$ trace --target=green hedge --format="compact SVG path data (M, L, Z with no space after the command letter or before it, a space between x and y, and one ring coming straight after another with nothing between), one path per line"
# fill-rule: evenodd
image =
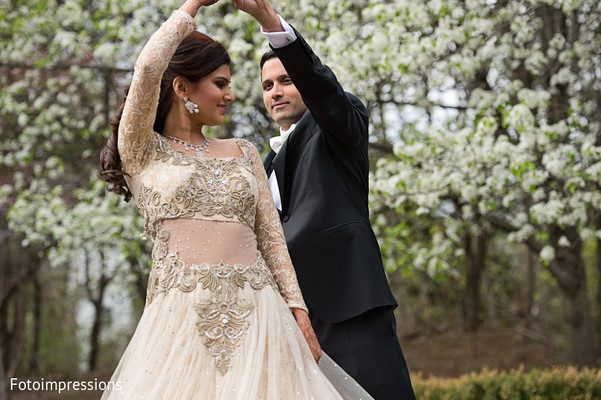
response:
M590 400L601 399L601 370L595 369L578 369L571 367L555 367L548 369L536 369L526 372L522 369L513 370L508 372L485 370L456 378L432 378L424 379L419 376L412 378L414 389L418 400L582 400Z

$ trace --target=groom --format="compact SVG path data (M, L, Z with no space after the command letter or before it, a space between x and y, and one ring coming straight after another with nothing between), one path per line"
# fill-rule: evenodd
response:
M345 92L330 69L323 64L300 35L275 13L266 0L233 0L236 7L250 14L258 21L272 48L261 60L261 76L264 102L269 114L281 126L281 135L271 139L272 150L265 161L274 199L279 210L289 250L310 315L312 324L323 350L347 372L377 400L393 400L415 399L407 367L398 341L393 310L396 305L385 276L378 244L369 222L368 199L368 113L360 100Z

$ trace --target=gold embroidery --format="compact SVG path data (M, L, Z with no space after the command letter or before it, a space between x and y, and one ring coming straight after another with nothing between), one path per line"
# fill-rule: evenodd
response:
M261 259L255 265L249 266L237 264L233 266L222 263L215 265L204 264L199 266L189 266L180 259L174 253L169 253L160 264L155 265L150 276L147 299L149 305L157 294L176 288L184 292L192 292L200 282L203 289L208 289L212 295L196 302L195 309L201 320L196 324L202 338L203 344L207 347L209 354L215 358L217 367L221 374L226 373L249 325L247 318L254 308L251 302L238 294L247 282L252 289L259 290L270 284L277 291L277 286L268 268Z
M232 363L232 359L249 325L247 318L254 308L251 302L238 296L237 292L248 282L253 289L258 290L270 283L275 289L275 282L272 281L271 276L258 268L238 265L232 267L222 263L216 266L201 266L202 270L198 271L203 288L208 289L212 292L213 296L201 300L196 304L195 309L200 317L200 321L197 326L203 338L203 343L208 349L210 355L216 358L217 368L222 375L226 373Z
M257 205L256 187L251 185L248 176L252 176L252 168L250 159L246 156L226 159L196 158L160 146L156 156L157 160L165 162L169 160L175 165L187 165L194 164L196 172L190 174L188 180L176 188L174 197L166 198L159 192L142 185L137 203L140 210L145 219L146 230L150 237L155 238L159 228L156 223L167 218L193 217L198 213L205 217L211 217L217 214L226 218L242 222L254 230L256 203Z

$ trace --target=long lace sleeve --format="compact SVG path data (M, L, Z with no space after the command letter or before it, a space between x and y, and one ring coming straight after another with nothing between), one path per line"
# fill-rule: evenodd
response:
M257 211L255 221L255 234L257 238L258 247L278 286L280 292L289 308L299 308L307 311L297 279L296 273L292 264L286 243L282 226L270 192L268 180L258 152L254 145L250 145L250 153L255 177L257 181L258 191Z
M170 60L181 41L197 27L191 16L181 11L175 11L171 16L153 35L141 52L135 64L131 85L128 93L119 127L118 138L118 147L124 171L133 176L140 172L149 158L153 148L153 127L159 98L160 82L163 73L166 69Z

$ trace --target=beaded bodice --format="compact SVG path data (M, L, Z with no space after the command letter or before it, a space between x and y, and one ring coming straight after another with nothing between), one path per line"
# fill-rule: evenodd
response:
M256 154L252 154L253 145L242 139L235 140L243 151L241 156L224 158L199 158L171 148L171 144L161 135L154 133L155 149L155 156L140 173L128 180L141 213L145 219L146 232L156 241L164 220L181 218L240 223L253 231L255 224L255 213L259 193L253 167L253 157L256 164Z
M279 218L270 194L268 181L258 152L252 144L243 139L233 139L237 145L227 147L233 149L231 156L219 158L197 157L192 149L188 151L152 130L158 101L160 79L173 53L183 38L196 27L192 18L181 12L175 12L158 30L143 49L137 61L119 128L118 146L124 171L128 173L126 180L145 223L146 234L153 240L153 268L149 285L147 303L157 294L175 287L189 291L203 275L198 272L212 265L250 266L263 264L269 268L271 275L266 277L260 270L254 271L265 284L274 281L289 306L306 309L289 256ZM195 273L198 279L190 280Z

